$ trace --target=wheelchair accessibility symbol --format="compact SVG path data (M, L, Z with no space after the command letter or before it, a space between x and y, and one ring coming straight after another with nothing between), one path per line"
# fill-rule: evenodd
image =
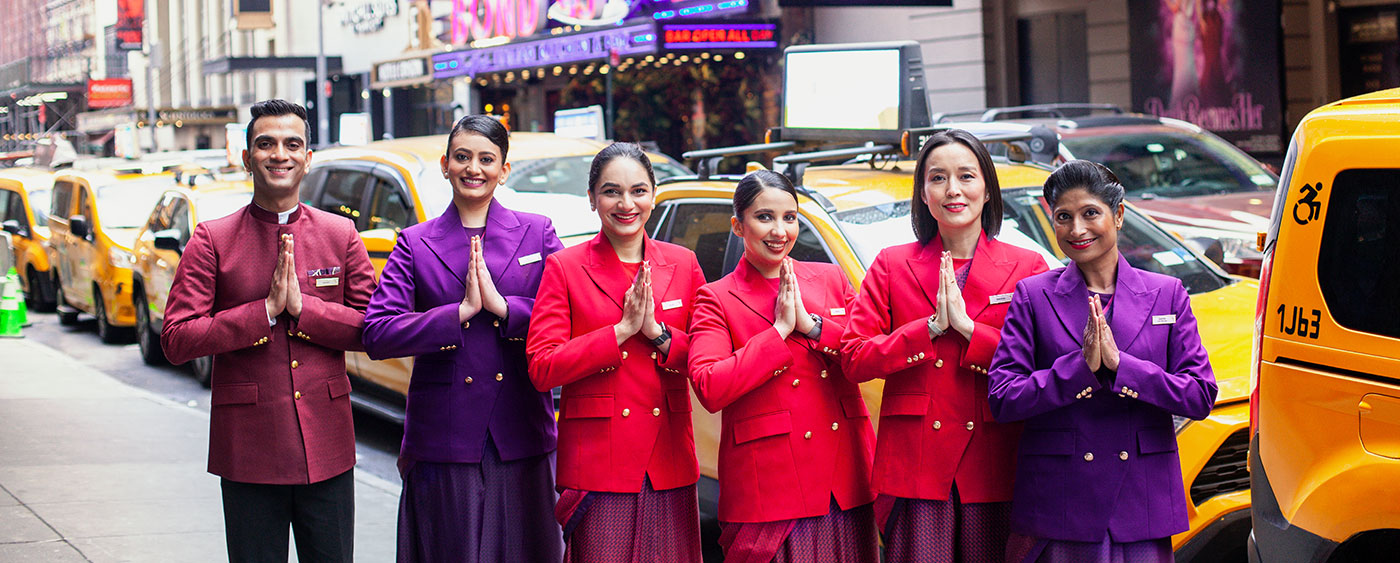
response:
M1320 182L1315 185L1310 184L1306 184L1300 188L1300 193L1305 194L1295 204L1293 211L1293 217L1296 222L1301 225L1305 225L1312 221L1317 219L1320 213L1320 202L1316 200L1318 195L1323 188Z

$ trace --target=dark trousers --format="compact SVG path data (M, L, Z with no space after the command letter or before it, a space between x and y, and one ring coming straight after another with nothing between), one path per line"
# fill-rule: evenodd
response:
M244 483L221 479L222 497L229 561L233 563L286 563L288 558L288 528L294 533L298 559L302 563L325 562L352 562L353 549L354 509L353 469L324 481L303 485L277 485Z

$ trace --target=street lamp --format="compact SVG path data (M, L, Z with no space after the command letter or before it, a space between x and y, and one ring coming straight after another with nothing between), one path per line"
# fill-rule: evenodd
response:
M318 138L317 149L330 145L328 96L325 91L325 87L327 80L327 64L324 47L324 26L323 17L325 7L331 4L333 0L318 0L318 15L317 19L318 27L318 52L316 62L316 82L314 88L316 95L317 127Z

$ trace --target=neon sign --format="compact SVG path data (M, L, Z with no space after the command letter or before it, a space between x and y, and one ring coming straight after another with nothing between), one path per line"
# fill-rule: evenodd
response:
M452 0L450 28L452 43L459 45L474 41L503 37L514 38L530 36L540 30L545 0Z
M563 35L491 47L466 49L432 55L433 74L435 79L463 76L476 76L481 74L550 65L564 64L592 60L606 60L613 51L620 56L654 53L658 43L653 24L649 23L569 35Z
M777 23L736 24L718 23L714 24L668 24L663 26L664 46L668 49L734 49L777 48Z

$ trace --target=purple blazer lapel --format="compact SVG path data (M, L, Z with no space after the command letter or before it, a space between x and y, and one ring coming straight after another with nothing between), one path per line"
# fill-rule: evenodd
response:
M1072 263L1062 269L1055 287L1047 291L1046 296L1054 312L1073 341L1079 346L1083 346L1083 332L1089 316L1088 298L1089 294L1082 274L1076 264Z
M1115 343L1120 350L1128 350L1141 332L1149 318L1152 309L1160 292L1160 288L1147 286L1139 271L1132 267L1120 252L1113 309L1110 321L1110 327L1114 334Z
M455 204L449 206L443 214L431 221L432 226L423 238L424 245L429 248L465 288L467 270L470 263L470 242L463 228Z
M485 233L482 239L483 253L494 284L499 284L505 272L510 266L522 241L521 230L524 226L513 211L506 208L493 199L490 205Z

